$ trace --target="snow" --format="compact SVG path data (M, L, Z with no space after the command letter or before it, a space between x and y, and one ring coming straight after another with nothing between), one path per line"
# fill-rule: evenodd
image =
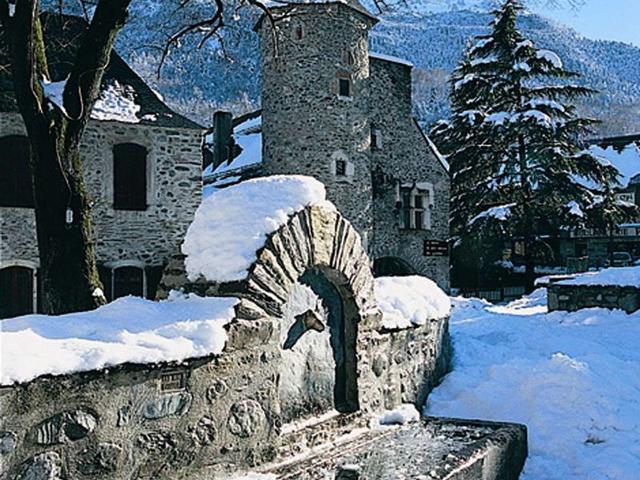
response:
M565 205L568 209L569 213L577 217L583 218L584 217L584 213L582 209L578 203L576 201L572 200Z
M402 329L426 324L429 320L446 318L449 314L451 307L450 299L432 280L421 276L406 276L404 277L384 277L376 278L374 287L377 303L383 314L383 327L389 329Z
M397 57L376 52L370 52L369 55L370 58L386 61L400 64L411 67L415 65L408 60L401 58Z
M470 63L471 66L475 66L488 64L496 62L496 57L494 56L490 56L488 57L484 57L472 60Z
M12 3L9 3L8 6L9 12L8 10L9 16L9 17L13 17L15 14L15 12L16 4Z
M619 180L623 189L627 187L632 177L640 173L640 147L632 142L621 151L616 150L612 145L605 149L595 145L590 148L590 152L594 155L607 161L615 167L619 171L620 175Z
M68 77L63 80L56 82L52 82L45 78L42 79L42 85L44 96L50 101L54 104L66 115L66 111L64 107L64 102L63 98L64 92L68 78Z
M640 362L640 311L630 316L621 311L589 309L572 313L558 312L546 313L546 296L543 288L529 296L501 308L479 300L455 299L450 326L455 353L453 370L430 396L424 412L429 415L480 418L523 423L528 426L529 454L522 480L636 479L640 470L640 378L637 367Z
M450 172L450 166L448 162L445 157L441 153L437 147L426 133L424 136L425 137L430 148L432 152L436 157L441 164L445 171Z
M194 281L201 276L212 282L224 282L245 279L248 269L256 259L256 252L263 246L267 236L277 230L287 222L290 216L311 205L320 205L333 209L333 205L326 201L326 192L323 184L313 178L304 176L273 176L248 180L221 190L209 189L197 211L193 222L188 230L181 250L186 256L185 263L189 279Z
M510 120L511 116L508 112L497 112L489 115L485 118L484 123L491 123L495 125L503 125Z
M514 203L508 204L492 207L482 212L469 221L469 226L474 224L481 219L492 218L499 221L505 221L511 214L511 209L517 205Z
M633 287L640 288L640 267L617 267L604 269L596 272L589 272L578 275L574 278L557 282L558 285L586 285L609 286L614 286Z
M454 88L455 90L459 90L460 88L476 79L476 75L474 74L466 74L463 78L459 80L454 83Z
M127 85L121 85L118 81L114 81L101 91L99 96L94 105L91 114L91 118L96 120L111 121L119 121L125 123L139 123L140 121L136 114L140 111L140 106L135 103L134 92L133 88Z
M519 71L530 72L531 70L531 66L525 61L521 62L519 62L514 65L514 70Z
M550 63L554 68L559 69L563 68L563 64L560 58L556 53L549 50L541 49L536 52L536 57L539 59L544 60Z
M550 108L564 113L565 109L562 105L555 101L547 99L532 99L526 104L533 109L536 109L541 106Z
M224 326L234 318L235 298L204 298L193 295L173 294L167 301L157 302L135 297L125 297L92 311L57 316L29 315L0 321L0 365L0 385L7 385L17 382L26 382L45 374L58 375L99 369L125 363L152 363L170 361L181 361L185 359L221 353L227 340L227 335Z
M204 176L212 175L216 176L261 163L262 159L262 117L260 116L248 120L234 127L232 134L235 142L241 149L241 153L230 162L225 162L219 165L213 172L210 165L203 173Z
M379 416L378 421L379 425L385 426L398 425L402 425L419 421L420 417L420 414L413 404L403 404L392 410L386 410Z
M550 127L553 123L550 117L546 114L538 110L533 109L513 115L510 122L516 122L522 119L532 119L536 121L540 126Z

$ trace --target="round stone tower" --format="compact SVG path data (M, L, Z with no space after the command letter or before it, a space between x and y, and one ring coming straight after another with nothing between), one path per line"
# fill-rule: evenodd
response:
M269 174L299 174L313 176L325 184L329 198L361 234L366 246L370 238L373 219L371 168L369 152L371 135L368 111L369 81L368 33L377 21L357 0L306 3L274 9L272 21L265 15L255 28L260 35L262 60L263 156L264 171Z

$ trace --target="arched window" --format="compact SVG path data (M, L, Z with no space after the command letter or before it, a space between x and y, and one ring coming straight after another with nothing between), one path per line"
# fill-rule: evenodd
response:
M131 143L122 143L114 146L113 153L114 158L113 171L114 208L118 210L146 210L147 206L147 151L145 147Z
M33 191L33 187L29 165L30 147L28 138L24 136L13 135L0 138L0 206L5 207L19 207L34 208Z
M129 295L144 297L144 271L142 268L134 266L124 266L113 269L113 290L112 295L114 299Z
M34 312L34 270L30 268L22 266L10 266L0 270L0 318L9 318Z

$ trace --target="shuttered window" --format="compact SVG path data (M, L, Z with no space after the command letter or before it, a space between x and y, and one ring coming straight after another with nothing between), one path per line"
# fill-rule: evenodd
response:
M117 144L113 149L114 163L113 168L114 208L120 210L146 210L147 206L147 150L142 146L131 143Z
M26 314L33 313L34 300L34 291L33 270L27 267L15 266L0 269L0 318L8 318Z
M0 206L7 207L15 207L34 208L33 187L31 177L29 164L30 148L28 138L24 136L6 136L0 138Z

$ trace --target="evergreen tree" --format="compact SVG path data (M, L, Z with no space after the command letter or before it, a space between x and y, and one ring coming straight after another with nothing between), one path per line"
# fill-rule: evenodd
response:
M472 237L489 222L501 222L505 232L522 241L525 266L525 279L528 292L533 288L536 251L548 250L540 233L547 233L553 225L570 225L593 206L595 198L616 183L617 170L581 148L579 140L596 121L578 117L571 100L593 94L592 90L571 84L570 79L578 75L564 69L561 59L553 52L538 48L517 29L517 18L523 8L519 0L506 0L500 9L495 10L490 34L478 37L452 76L451 85L452 117L449 122L441 122L432 131L435 140L449 159L452 176L452 230L461 243Z

